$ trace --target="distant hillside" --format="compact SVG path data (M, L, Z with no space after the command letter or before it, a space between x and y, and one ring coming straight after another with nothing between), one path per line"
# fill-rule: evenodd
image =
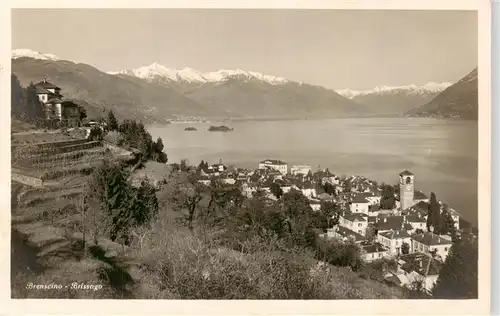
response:
M429 102L442 91L451 85L451 83L431 83L421 86L411 85L391 87L389 86L383 86L368 90L353 90L347 89L341 90L337 90L338 93L355 102L361 104L366 105L373 114L378 115L402 115L411 109Z
M478 89L477 68L476 68L458 82L449 87L439 94L432 100L428 103L420 107L411 110L406 113L407 116L420 117L431 117L448 118L478 120Z

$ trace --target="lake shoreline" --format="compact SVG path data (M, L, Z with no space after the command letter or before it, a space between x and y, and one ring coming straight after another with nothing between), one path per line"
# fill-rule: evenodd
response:
M439 199L447 202L475 226L478 216L477 189L478 185L477 170L478 165L477 144L478 122L449 120L435 118L395 118L332 119L281 121L245 121L233 122L229 125L235 130L230 133L213 133L205 130L210 124L191 124L199 130L194 133L184 132L185 124L152 125L147 127L154 137L162 137L170 162L178 162L182 159L187 159L190 163L197 164L202 160L215 163L222 158L223 163L245 168L255 168L262 159L281 159L290 165L299 164L308 164L315 170L318 165L342 175L354 174L381 182L396 183L399 171L407 169L416 174L416 187L429 195L433 190Z

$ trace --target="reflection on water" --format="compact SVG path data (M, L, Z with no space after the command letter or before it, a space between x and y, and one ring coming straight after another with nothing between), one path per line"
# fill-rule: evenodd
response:
M339 174L354 174L366 176L378 181L395 183L399 172L406 168L416 174L416 187L428 193L433 190L439 199L447 202L473 223L477 223L477 122L467 121L450 121L421 118L366 118L362 119L340 119L304 121L242 122L224 123L234 128L234 132L207 132L209 124L188 124L197 128L198 132L184 132L185 124L174 124L148 127L154 137L162 137L170 163L186 159L195 165L204 160L214 163L221 159L227 164L233 164L240 167L257 167L258 162L266 158L277 158L292 164L308 164L314 167L328 168Z

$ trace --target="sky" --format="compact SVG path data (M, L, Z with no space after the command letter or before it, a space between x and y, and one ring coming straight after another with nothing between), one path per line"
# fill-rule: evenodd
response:
M477 13L470 11L308 10L291 10L149 9L17 9L12 11L12 49L27 48L45 53L52 53L64 59L90 64L104 71L135 68L156 62L170 68L178 69L188 67L207 72L222 69L239 69L255 71L334 89L370 89L376 86L422 85L429 82L455 82L477 66Z

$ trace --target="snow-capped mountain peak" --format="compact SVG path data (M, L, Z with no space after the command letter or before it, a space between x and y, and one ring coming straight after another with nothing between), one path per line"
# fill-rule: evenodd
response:
M438 83L434 82L430 82L421 86L418 86L414 84L398 86L378 86L372 89L362 90L358 90L344 89L336 90L336 92L345 97L351 99L357 96L373 94L384 94L389 93L404 92L410 94L435 93L440 92L452 85L452 83L446 82Z
M12 59L16 59L18 58L25 57L42 60L52 60L54 61L61 60L59 57L53 54L43 53L39 52L29 49L15 49L13 50L12 51Z
M176 81L199 82L203 83L212 82L214 83L228 80L232 78L239 77L264 81L271 84L281 84L289 81L284 78L267 75L257 72L247 71L240 69L223 69L216 71L206 73L187 67L180 69L171 69L157 63L154 63L148 66L145 66L134 69L126 69L118 71L112 71L107 73L113 75L122 74L137 77L148 80L153 80L159 77L169 80Z

